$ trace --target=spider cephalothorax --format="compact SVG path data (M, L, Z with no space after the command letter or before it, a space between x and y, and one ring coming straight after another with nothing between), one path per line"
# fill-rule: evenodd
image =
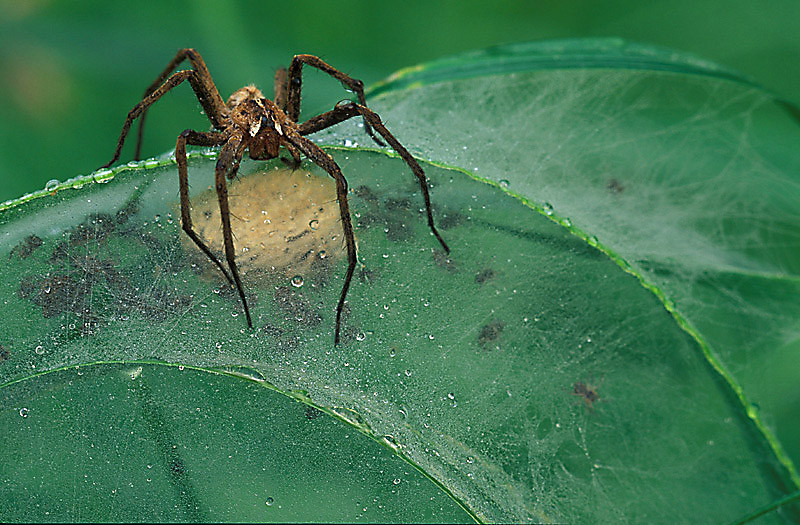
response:
M337 197L348 257L348 267L336 310L335 345L339 343L342 311L356 265L356 247L347 198L347 182L333 158L304 136L358 116L364 119L364 130L380 145L384 145L375 132L402 157L417 177L424 199L429 227L445 251L450 250L434 226L426 177L420 165L383 125L377 114L367 108L362 83L335 69L317 57L310 55L295 55L288 70L282 68L276 73L274 101L268 99L254 86L247 86L236 91L224 103L200 54L191 48L179 51L161 74L145 92L143 99L128 113L113 158L103 167L108 167L118 160L123 145L133 121L140 116L140 126L136 155L139 159L144 120L149 107L166 93L183 82L189 82L214 129L208 132L199 132L189 129L182 132L176 141L175 158L178 166L182 229L197 246L219 268L230 284L236 288L243 304L248 326L252 328L252 320L236 262L226 181L235 177L245 150L253 160L266 160L278 157L281 145L289 151L295 163L299 163L303 155L326 171L336 182ZM190 212L186 144L221 147L215 170L216 192L218 197L227 269L193 229ZM302 65L310 65L334 77L357 96L359 102L343 101L332 110L299 124ZM190 60L193 69L173 72L183 60Z
M241 148L248 149L250 158L256 160L269 160L278 156L284 133L284 127L293 127L292 131L296 133L296 128L288 119L287 115L270 100L266 99L260 91L253 86L248 86L237 91L228 98L227 105L230 110L230 118L233 125L243 136ZM291 148L290 144L285 141L283 145Z

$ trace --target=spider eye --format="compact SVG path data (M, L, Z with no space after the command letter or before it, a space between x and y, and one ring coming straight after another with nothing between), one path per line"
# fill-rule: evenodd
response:
M260 127L265 127L274 128L272 121L265 116L261 115Z

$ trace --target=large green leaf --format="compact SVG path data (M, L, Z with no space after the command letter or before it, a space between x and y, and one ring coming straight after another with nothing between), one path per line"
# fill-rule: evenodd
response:
M79 366L5 387L0 422L4 431L0 511L3 521L100 521L198 522L217 521L298 522L321 521L379 522L464 521L463 511L438 488L386 448L378 447L347 425L253 383L176 366L106 364L102 366ZM414 506L407 505L408 498L418 498Z
M446 59L401 72L375 88L374 104L401 137L413 137L416 154L496 182L563 223L613 258L659 296L680 326L696 338L709 363L719 372L798 484L795 462L800 458L800 426L797 419L800 331L800 110L758 87L751 81L693 56L616 40L569 41L503 46ZM345 137L355 136L357 129L337 131ZM498 74L505 66L515 72L507 75ZM449 74L461 80L443 82Z
M281 272L250 267L243 272L257 327L247 331L238 301L209 263L185 243L176 216L177 178L171 161L152 161L110 172L60 185L12 204L0 217L6 267L0 272L5 326L0 378L6 446L2 474L5 519L106 519L328 519L406 521L464 521L468 514L485 521L711 521L732 520L797 488L795 469L775 436L779 405L765 405L763 391L783 378L762 367L781 349L797 348L797 169L797 125L769 95L728 76L665 68L624 68L607 47L595 57L605 67L518 68L509 74L484 56L464 56L457 79L418 80L386 89L375 105L403 143L440 165L426 165L438 223L453 252L444 257L423 221L419 191L405 163L388 155L355 149L331 150L349 180L361 264L350 293L343 346L332 346L333 315L344 269L335 221L320 219L311 229L328 232L326 263ZM245 162L233 198L258 194L248 184L284 180L284 191L268 185L263 210L241 220L259 221L278 205L317 181L320 171L307 166L288 177L272 166ZM189 174L197 200L213 180L213 152L194 155ZM341 509L312 514L316 492L327 502L343 491ZM365 141L355 124L327 137L350 144ZM237 238L243 261L259 250L243 229ZM299 209L336 206L329 195L294 206ZM273 393L278 392L329 414L323 417ZM797 518L787 506L774 520ZM528 48L505 50L523 61ZM337 420L374 439L365 441ZM160 473L147 482L147 464ZM58 514L41 503L59 501Z

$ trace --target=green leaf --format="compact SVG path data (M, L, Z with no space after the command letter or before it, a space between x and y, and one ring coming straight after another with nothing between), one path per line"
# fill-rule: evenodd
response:
M15 384L2 390L5 409L0 414L5 441L2 451L3 483L0 513L6 521L128 521L171 522L248 521L259 522L366 521L371 522L464 521L463 511L434 485L387 449L375 445L348 425L252 382L175 366L105 364L101 366L80 366ZM413 507L406 504L408 498L419 498Z
M232 201L263 203L236 212L237 246L257 330L246 330L240 304L216 269L188 243L178 223L176 169L168 159L135 165L79 179L8 205L0 219L6 265L0 270L5 324L0 365L6 446L3 461L3 515L16 519L114 519L145 510L149 519L465 521L709 521L734 520L798 488L796 470L776 435L778 400L765 395L797 375L764 366L798 345L798 186L797 124L770 95L727 76L673 68L576 67L505 71L484 56L454 60L466 74L390 86L375 101L384 121L409 148L437 164L426 164L437 222L453 253L445 257L426 226L416 180L401 159L361 149L330 149L348 179L361 263L348 298L343 346L333 347L333 319L344 271L334 196L310 164L288 176L274 164L243 162L240 179L231 186ZM213 204L200 204L213 180L214 152L197 152L190 163L196 225L214 235ZM326 141L367 142L355 122L328 135ZM342 498L338 509L313 514L317 491L326 502ZM290 230L325 241L325 256ZM283 251L296 257L288 268L272 268ZM671 56L653 49L654 62L668 63ZM789 506L772 519L796 519ZM291 399L328 414L317 416ZM147 464L159 472L148 483ZM42 502L58 502L58 514Z

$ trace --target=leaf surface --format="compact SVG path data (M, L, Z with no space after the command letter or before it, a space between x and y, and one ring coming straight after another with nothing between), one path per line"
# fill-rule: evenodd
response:
M325 263L284 269L250 267L243 272L257 330L246 331L240 304L219 273L187 243L178 223L176 168L164 159L93 176L108 183L71 182L46 197L24 199L3 212L0 232L9 261L0 275L6 331L0 372L6 424L20 449L30 442L34 412L53 422L55 412L92 406L109 408L130 432L103 433L104 451L122 454L127 468L152 458L168 491L161 501L148 496L147 481L126 489L134 502L147 501L155 519L199 519L170 511L185 491L176 479L192 483L200 518L269 520L266 496L300 509L316 467L296 460L296 474L274 476L284 465L246 474L265 449L318 458L342 445L354 461L330 461L334 480L382 467L362 479L373 500L352 487L336 520L354 520L353 508L368 508L363 519L393 521L463 521L469 514L484 521L731 521L793 489L794 466L755 404L776 376L752 369L779 350L797 345L797 184L796 122L767 93L728 77L658 68L587 67L508 72L467 55L462 62L471 73L384 90L374 105L403 144L439 165L426 164L438 224L453 253L445 257L426 228L415 178L400 159L355 148L330 150L347 176L359 250L359 268L348 298L344 345L333 348L333 316L344 268L336 226L320 220L308 228L329 235ZM243 163L241 179L230 188L233 198L255 193L246 181L287 179L287 190L265 189L269 195L293 195L324 174L308 165L287 178L273 165ZM208 478L217 470L223 443L239 443L238 483L225 484L228 501ZM245 241L247 228L270 219L279 199L264 199L264 209L239 219L245 227L236 237L241 260L255 258L260 243ZM213 161L198 153L189 165L196 210L213 178ZM103 499L75 497L63 520L97 513ZM322 138L328 142L367 143L354 122ZM311 423L334 436L317 450L303 441ZM161 442L181 447L187 475L169 474L173 458ZM75 366L100 386L73 395ZM73 411L60 425L66 436L84 435ZM303 407L271 393L280 392L328 415L309 419ZM5 484L9 501L20 501L26 484ZM249 502L240 515L221 511L233 500ZM151 402L140 401L141 381L153 381ZM302 208L335 206L331 192ZM408 493L393 493L397 479L411 479ZM212 375L151 364L157 362L224 374ZM47 464L34 451L18 464ZM274 520L303 519L304 514L274 514ZM342 437L350 427L372 438ZM260 478L274 490L247 488ZM296 446L271 443L285 433ZM290 252L300 247L277 234ZM91 486L112 490L112 480ZM319 250L297 254L320 259Z

